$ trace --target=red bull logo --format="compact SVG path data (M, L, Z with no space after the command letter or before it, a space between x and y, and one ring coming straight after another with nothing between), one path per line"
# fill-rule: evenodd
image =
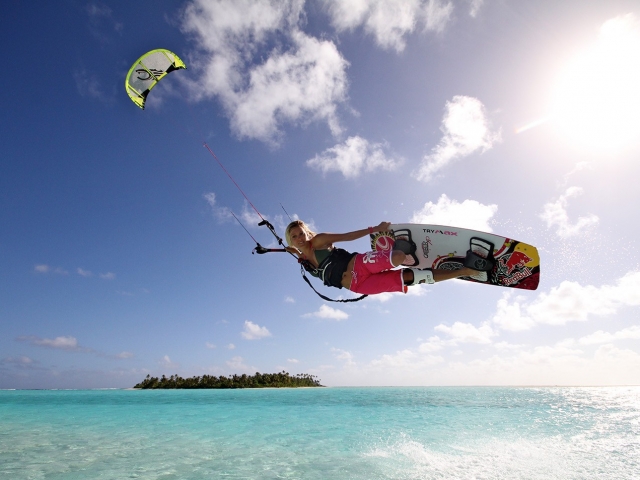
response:
M506 259L503 257L499 260L501 264L506 270L505 275L509 276L516 270L520 270L524 269L526 264L534 260L524 253L520 251L513 251Z

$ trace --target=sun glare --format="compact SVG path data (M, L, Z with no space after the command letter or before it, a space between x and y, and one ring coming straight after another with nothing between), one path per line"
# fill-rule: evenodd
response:
M566 139L577 146L592 149L615 151L640 146L640 22L634 15L630 14L607 21L601 28L597 42L571 60L562 71L557 82L553 98L551 120Z

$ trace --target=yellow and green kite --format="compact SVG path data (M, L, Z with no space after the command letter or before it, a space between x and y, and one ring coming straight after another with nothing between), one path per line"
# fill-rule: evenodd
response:
M184 62L174 53L165 49L155 49L144 54L135 62L129 71L125 80L125 87L128 94L132 101L141 108L144 109L146 98L152 88L163 78L169 73L176 70L187 68Z

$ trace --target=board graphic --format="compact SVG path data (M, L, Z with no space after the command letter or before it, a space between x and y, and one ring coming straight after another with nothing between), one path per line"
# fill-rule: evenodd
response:
M472 260L479 267L488 262L495 262L491 271L480 271L473 277L460 277L464 280L491 285L531 290L538 288L540 273L540 259L536 247L508 238L493 234L468 229L438 225L412 224L392 224L389 232L371 234L372 250L390 250L397 239L409 242L402 251L408 252L404 266L419 268L444 269L454 270L463 267L468 251L473 251Z

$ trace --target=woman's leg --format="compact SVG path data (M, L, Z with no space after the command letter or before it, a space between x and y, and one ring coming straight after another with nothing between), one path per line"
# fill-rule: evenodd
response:
M434 283L446 280L453 279L465 276L472 276L478 274L478 271L472 269L467 267L463 267L456 270L442 270L436 269L432 270ZM414 269L408 268L402 270L403 274L403 280L406 285L413 285L415 280Z

